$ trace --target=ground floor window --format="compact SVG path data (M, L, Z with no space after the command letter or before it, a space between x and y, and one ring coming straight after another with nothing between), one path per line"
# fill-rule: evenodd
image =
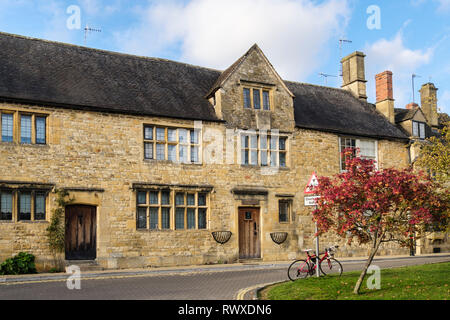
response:
M166 190L162 189L158 190L137 190L137 229L162 230L168 230L173 229L178 230L201 229L207 229L208 196L208 192L204 192L192 190Z
M46 220L46 210L47 192L38 190L2 190L0 193L0 220L7 221L11 221L15 220L20 221L42 221ZM17 202L16 206L12 205Z
M279 222L282 223L286 223L290 222L291 218L291 213L292 201L290 200L279 200Z

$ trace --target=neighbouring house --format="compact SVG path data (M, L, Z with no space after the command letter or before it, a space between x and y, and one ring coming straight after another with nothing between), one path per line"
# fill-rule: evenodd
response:
M65 189L76 200L65 208L66 248L63 258L67 260L93 260L103 268L117 268L201 264L254 259L269 261L292 259L300 255L302 250L313 246L314 225L311 218L311 208L304 205L304 190L313 171L320 175L332 175L346 169L340 152L346 148L361 148L361 156L376 160L379 168L408 166L411 161L409 128L421 136L421 123L437 110L423 108L412 116L400 116L394 108L392 94L381 92L376 105L367 103L364 54L356 52L343 59L343 88L339 89L283 80L256 44L225 71L221 71L157 58L140 57L8 34L0 33L0 261L23 250L35 254L39 269L52 268L52 258L45 235L55 204L55 189ZM341 241L340 256L361 256L367 253L367 247L343 242L331 235L320 238L322 247ZM409 249L387 244L379 250L382 255L409 253ZM423 99L434 91L423 89Z

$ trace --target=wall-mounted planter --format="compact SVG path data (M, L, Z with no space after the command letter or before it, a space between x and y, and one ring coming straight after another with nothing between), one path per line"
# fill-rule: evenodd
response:
M228 242L231 237L232 233L231 231L215 231L211 233L215 241L221 244L226 244L224 243Z
M272 239L276 244L280 245L286 241L288 234L287 232L273 232L275 233L270 233L270 235Z

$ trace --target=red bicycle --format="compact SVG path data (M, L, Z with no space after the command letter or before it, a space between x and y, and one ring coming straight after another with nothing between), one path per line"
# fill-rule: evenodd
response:
M313 276L316 272L317 264L317 258L315 254L311 255L309 253L315 250L309 249L304 251L307 255L307 259L305 260L302 259L294 261L289 267L288 272L288 276L291 281L294 281L298 279L305 278L309 275ZM325 275L332 273L338 274L339 276L342 274L343 270L342 266L340 262L334 258L334 252L339 246L331 246L333 247L326 248L324 253L319 253L319 271ZM324 255L321 259L320 256L323 254Z

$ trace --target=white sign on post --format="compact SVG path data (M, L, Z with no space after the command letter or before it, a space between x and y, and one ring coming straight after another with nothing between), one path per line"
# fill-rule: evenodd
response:
M317 206L317 200L321 197L319 196L305 196L304 198L305 202L304 205L307 206Z
M304 196L305 202L305 206L317 206L317 201L320 197L321 196L316 196L313 189L319 185L319 183L315 172L313 172L312 176L311 176L307 185L304 191L305 197ZM316 276L320 278L319 263L319 238L320 237L316 236ZM317 223L315 223L315 233L317 233L318 232Z

